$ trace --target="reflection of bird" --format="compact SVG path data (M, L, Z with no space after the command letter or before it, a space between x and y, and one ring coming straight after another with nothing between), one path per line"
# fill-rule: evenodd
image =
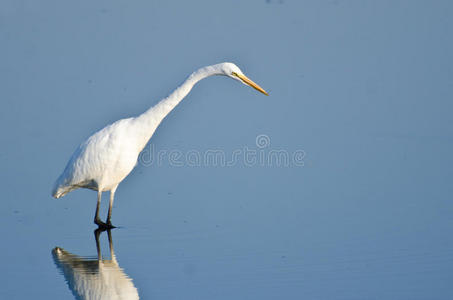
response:
M111 214L115 191L120 183L132 170L136 164L138 156L147 143L162 120L190 91L197 82L212 75L224 75L246 84L267 95L263 89L244 75L238 67L231 63L223 63L199 69L188 77L183 84L156 105L137 117L119 120L95 133L79 146L70 159L65 169L56 182L52 193L53 197L58 198L77 188L86 188L98 191L97 204L94 222L104 228L113 228L111 221ZM110 191L110 200L106 224L99 219L99 209L102 191Z
M70 253L61 248L57 247L52 250L54 261L57 266L63 274L69 287L76 298L77 299L134 299L139 299L138 292L132 281L119 266L114 253L112 240L110 230L108 234L111 260L102 259L99 241L100 230L96 230L95 234L97 250L97 258L85 258Z

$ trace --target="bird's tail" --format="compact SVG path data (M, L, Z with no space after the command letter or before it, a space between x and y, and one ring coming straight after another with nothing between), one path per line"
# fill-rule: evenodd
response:
M52 191L52 197L57 198L57 199L65 195L68 192L66 192L62 189L58 187L55 187Z
M61 182L61 178L58 178L54 185L52 192L52 197L57 198L57 199L64 196L65 195L72 190L71 187L66 185Z

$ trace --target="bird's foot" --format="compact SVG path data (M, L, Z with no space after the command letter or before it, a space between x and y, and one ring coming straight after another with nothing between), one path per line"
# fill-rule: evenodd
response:
M112 229L117 227L113 225L112 224L109 220L106 225L107 225L108 229Z
M105 223L99 219L95 219L94 222L97 226L98 224L99 229L104 230L116 228L115 225L114 227L110 221L109 221L106 223Z

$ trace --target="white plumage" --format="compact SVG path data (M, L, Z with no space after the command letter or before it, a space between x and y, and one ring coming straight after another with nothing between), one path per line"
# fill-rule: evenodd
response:
M175 91L142 114L136 117L119 120L95 133L78 147L67 164L63 172L56 181L52 193L52 197L59 198L73 190L80 188L86 188L98 191L98 198L94 222L102 227L113 227L111 223L111 214L115 191L120 183L132 170L136 164L139 155L153 134L160 123L171 110L186 96L197 82L212 75L224 75L239 81L254 88L267 95L263 89L244 75L238 67L231 63L223 63L202 68L191 74ZM106 224L99 219L99 209L101 197L103 191L110 191L110 198L109 209Z

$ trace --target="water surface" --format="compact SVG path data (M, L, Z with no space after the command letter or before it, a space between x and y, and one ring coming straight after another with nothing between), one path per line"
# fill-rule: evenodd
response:
M0 299L74 299L74 265L90 265L88 274L100 277L105 264L130 291L136 291L141 299L452 299L453 253L452 155L453 149L452 85L453 5L448 1L268 1L224 2L203 1L171 2L84 1L75 3L40 1L3 1L0 7L0 76L1 186L0 221L2 272L0 283ZM137 115L163 97L199 66L233 60L246 74L270 92L269 98L226 78L209 78L198 84L189 95L162 123L144 154L167 153L160 162L144 155L134 172L118 187L112 221L119 227L111 232L114 260L106 231L99 236L99 257L92 223L97 195L93 191L79 190L57 200L50 197L51 187L77 145L96 130L120 118ZM224 154L225 162L194 162L194 157L204 158L207 153ZM289 162L268 159L275 152L289 154ZM57 253L68 255L66 267L58 267ZM168 160L169 153L181 153L179 159ZM248 150L255 154L255 160L246 160ZM102 213L106 216L106 193Z

